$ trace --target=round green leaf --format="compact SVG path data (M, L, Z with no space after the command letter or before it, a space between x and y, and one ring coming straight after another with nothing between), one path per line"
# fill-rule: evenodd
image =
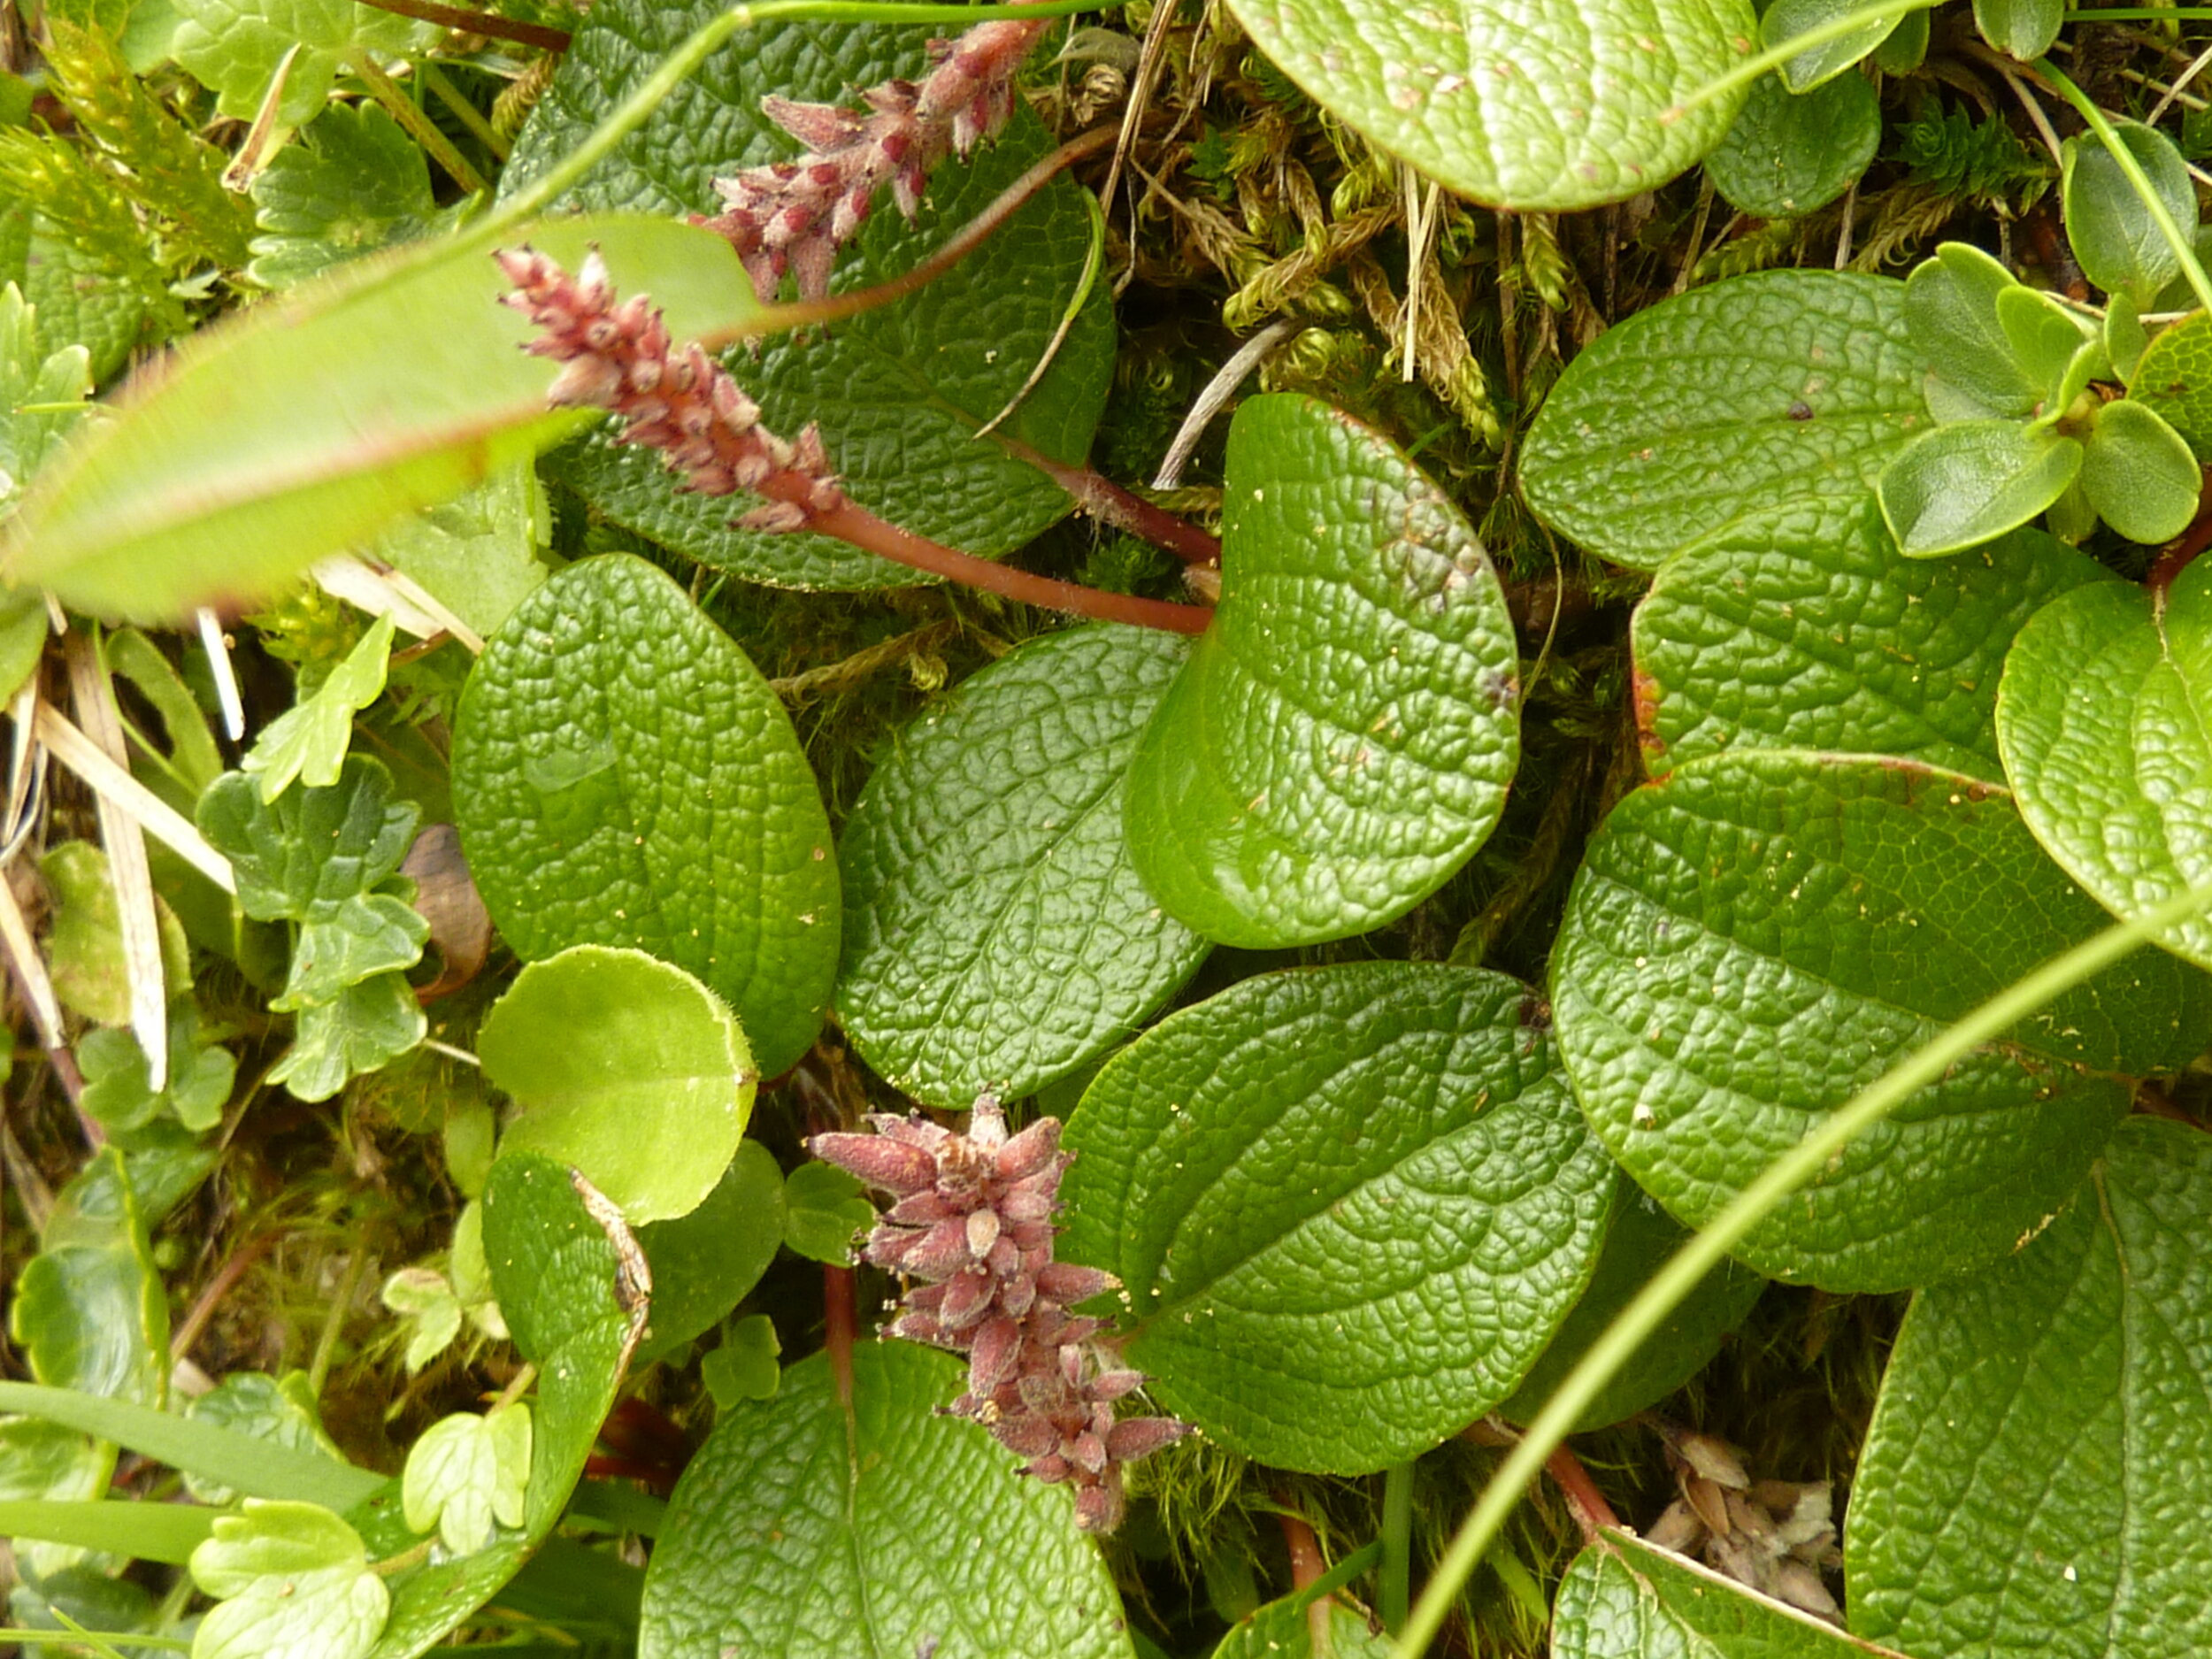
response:
M938 1652L967 1659L1127 1659L1132 1652L1117 1594L1093 1543L1077 1531L1066 1493L1017 1478L1015 1463L979 1426L935 1414L959 1389L960 1368L951 1356L902 1343L862 1343L853 1351L850 1406L839 1402L826 1354L791 1366L772 1401L730 1405L677 1485L647 1573L639 1659L707 1659L772 1652L782 1659L830 1659Z
M1105 1065L1066 1129L1076 1156L1063 1191L1071 1218L1061 1253L1118 1274L1134 1319L1128 1353L1167 1407L1233 1449L1281 1467L1352 1475L1388 1466L1431 1448L1503 1400L1533 1363L1590 1279L1613 1199L1616 1175L1576 1114L1527 987L1491 972L1426 964L1375 963L1258 976L1164 1020Z
M2129 583L2100 584L2062 597L2024 627L2006 664L1997 706L1996 733L2023 816L2051 856L2114 915L2131 918L2212 878L2212 563L2200 559L2185 569L2163 601ZM2212 967L2212 924L2197 918L2165 929L2161 941L2193 962Z
M2131 388L2131 398L2161 416L2182 435L2200 459L2212 458L2212 313L2196 311L2155 335L2142 351Z
M2048 51L2059 31L2065 10L2064 0L1974 0L1973 12L1977 28L1989 45L2023 63L2031 63Z
M2116 1654L2184 1655L2212 1649L2212 1606L2200 1591L2212 1565L2212 1544L2194 1519L2212 1505L2212 1344L2203 1290L2212 1271L2212 1143L2195 1127L2138 1117L2124 1123L2088 1187L2023 1249L1976 1277L1929 1289L1915 1299L1898 1339L1853 1487L1846 1556L1854 1628L1919 1655L1977 1654L1993 1659L2091 1659Z
M2181 272L2180 261L2101 138L2090 132L2067 140L2061 147L2062 208L2067 236L2085 274L2101 288L2125 294L2145 307ZM2116 133L2147 176L2161 203L2177 226L2193 228L2198 216L2195 192L2185 161L2172 142L2155 129L2133 121L2115 121ZM2054 23L2059 9L2055 0L2047 0ZM2016 9L2024 0L2001 0ZM1978 12L1991 0L1978 0Z
M2020 530L1954 559L1920 561L1901 557L1870 498L1850 509L1809 503L1740 524L1691 548L1664 566L1633 618L1636 704L1647 765L1655 775L1699 756L1732 748L1801 749L1896 755L2001 783L1993 717L2004 654L2024 623L2057 594L2114 578L2101 566L2038 530Z
M637 1366L680 1351L720 1321L757 1284L783 1242L785 1225L783 1178L774 1157L757 1141L744 1141L717 1186L697 1207L686 1215L639 1228L638 1239L651 1267L654 1284L649 1324L634 1358Z
M1124 778L1140 733L1188 654L1186 640L1152 631L1106 626L1080 628L1033 640L974 675L909 727L861 795L839 848L849 909L837 998L841 1025L879 1076L902 1092L943 1108L964 1108L987 1087L1009 1099L1027 1094L1125 1041L1197 967L1210 947L1161 909L1138 879L1123 832Z
M1396 919L1446 881L1495 826L1519 755L1517 647L1494 569L1457 508L1382 435L1310 398L1273 394L1246 401L1230 428L1225 490L1223 592L1216 617L1145 728L1130 770L1124 823L1138 874L1170 914L1211 940L1251 948L1286 947L1349 936Z
M1891 461L1878 481L1881 508L1901 549L1909 557L1928 557L1962 551L2026 524L2056 502L2083 469L2083 444L2051 431L2033 431L2011 419L1964 420L1925 433Z
M1646 1544L1631 1532L1606 1529L1576 1557L1561 1584L1555 1605L1550 1659L1905 1659L1902 1655L1852 1637L1825 1623L1673 1552Z
M343 1519L316 1504L246 1499L241 1512L217 1517L211 1536L192 1551L192 1579L204 1593L222 1599L201 1621L192 1642L193 1659L283 1659L287 1655L312 1653L325 1659L361 1659L375 1647L392 1601L384 1582L369 1569L361 1537Z
M1532 424L1520 466L1524 493L1536 513L1564 534L1613 562L1648 570L1688 543L1722 530L1741 517L1807 500L1854 500L1874 482L1889 459L1927 420L1921 388L1922 360L1905 334L1902 284L1891 280L1821 272L1778 271L1717 282L1648 308L1609 330L1571 362Z
M1677 106L1750 51L1757 26L1747 0L1544 0L1508 9L1469 5L1408 9L1377 0L1233 0L1232 12L1264 53L1333 114L1458 194L1514 211L1568 211L1624 199L1662 185L1694 164L1725 131L1742 97L1732 94L1682 111Z
M1865 171L1878 147L1882 131L1878 96L1865 76L1845 75L1794 96L1776 78L1761 79L1720 144L1704 162L1717 193L1739 211L1763 218L1795 218L1831 203Z
M2185 441L2158 414L2134 401L2122 400L2103 405L2085 446L2079 480L2092 507L2117 532L2136 542L2156 545L2180 534L2195 517L2204 483L2203 472Z
M2105 917L2041 855L2003 790L1913 762L1781 752L1716 755L1625 797L1589 846L1551 963L1557 1037L1586 1114L1612 1154L1686 1225L1702 1225L1818 1119L2008 983L2107 925ZM2132 956L1976 1052L1851 1147L1749 1235L1735 1254L1764 1274L1834 1290L1894 1290L1971 1269L2009 1249L2070 1194L2131 1100L2130 1077L2187 1063L2212 1031L2212 980L2149 949Z
M485 1018L478 1048L488 1079L516 1099L521 1110L504 1128L500 1154L533 1151L578 1169L635 1224L684 1216L713 1191L736 1152L758 1081L742 1031L720 1001L684 971L638 951L580 945L525 968Z
M518 604L477 664L460 701L453 746L453 801L471 871L500 932L526 961L586 942L638 947L686 969L735 1010L765 1076L795 1064L818 1030L835 972L840 921L839 884L818 786L780 703L752 664L666 575L636 557L611 556L572 564Z
M1588 1286L1516 1392L1496 1409L1510 1423L1532 1422L1613 1320L1690 1237L1655 1201L1623 1175L1614 1214ZM1703 1368L1749 1313L1767 1282L1738 1262L1724 1261L1708 1273L1609 1381L1575 1422L1571 1432L1586 1432L1624 1421L1667 1397Z
M987 557L1012 551L1071 510L1065 490L975 433L1014 398L1052 343L1088 263L1092 219L1080 188L1064 177L1044 189L954 273L902 301L806 336L733 351L726 360L773 430L790 437L814 421L852 498L898 525ZM815 22L752 28L684 84L564 202L673 215L721 211L712 181L752 165L797 159L805 152L764 112L763 96L854 104L856 89L927 71L930 28ZM613 444L611 425L556 458L556 473L612 521L746 579L810 589L913 586L916 572L825 536L732 529L745 503L681 494L657 453ZM571 150L690 34L725 9L722 0L673 0L594 8L518 138L501 188L511 194ZM840 293L898 276L945 241L1052 148L1044 126L1024 108L996 141L933 171L922 208L911 226L885 199L840 257L831 288ZM1115 344L1111 304L1102 287L1082 308L1046 375L998 431L1064 463L1083 460L1112 380Z
M1998 310L2005 296L2021 288L2010 273L1992 257L1966 243L1940 243L1935 257L1915 267L1904 284L1904 315L1914 352L1929 371L1925 392L1932 412L1942 421L2029 415L2046 388L2016 357Z

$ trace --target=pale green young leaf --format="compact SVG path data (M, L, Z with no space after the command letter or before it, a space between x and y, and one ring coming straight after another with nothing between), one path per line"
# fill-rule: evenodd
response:
M219 1124L235 1078L236 1059L227 1049L202 1041L196 1009L188 998L180 998L170 1009L169 1031L170 1076L164 1090L151 1090L144 1054L127 1029L106 1029L88 1033L77 1046L77 1057L86 1084L80 1105L111 1134L128 1139L165 1111L187 1130L201 1134Z
M345 260L422 235L431 228L435 210L428 164L421 150L380 104L328 104L253 180L251 193L259 234L253 239L248 274L257 282L274 289L288 288Z
M550 539L551 525L545 491L532 464L523 461L500 471L451 500L427 508L388 527L371 551L425 588L482 638L494 634L518 604L549 576L551 568L540 556Z
M386 55L403 52L428 39L427 30L411 19L345 0L172 0L181 20L171 47L177 62L218 96L219 111L234 119L251 121L259 111L286 57L296 48L277 103L276 119L285 127L300 127L323 109L339 70L351 54L363 50Z
M8 1329L38 1383L90 1395L158 1407L165 1399L168 1373L168 1310L143 1218L118 1147L105 1147L62 1189L41 1233L41 1250L24 1266L13 1287Z
M2149 342L2149 335L2135 302L2124 292L2108 296L2103 327L2105 352L2120 380L2131 387L2135 382L2139 365Z
M1334 116L1458 194L1517 211L1568 211L1621 200L1659 187L1695 163L1723 134L1743 99L1740 94L1680 106L1737 63L1758 31L1748 0L1551 0L1513 9L1409 10L1374 0L1236 0L1231 10L1263 53Z
M2066 140L2062 148L2062 193L2067 236L2085 274L2101 288L2129 297L2147 310L2181 271L2180 263L2138 193L2099 137L2092 132ZM2197 219L2195 193L2186 164L2172 141L2155 129L2130 120L2115 122L2116 134L2149 180L2157 196L2177 225L2193 227Z
M850 1266L854 1261L856 1240L873 1223L877 1211L858 1181L846 1171L818 1161L801 1164L785 1179L784 1242L797 1254L835 1266Z
M1645 1543L1630 1532L1607 1529L1576 1556L1558 1590L1550 1654L1553 1659L1905 1659L1905 1655L1853 1637L1835 1626L1760 1594L1694 1561Z
M714 1189L736 1153L760 1077L743 1033L724 1002L682 969L636 950L584 944L526 966L484 1020L476 1043L487 1078L518 1102L501 1141L501 1156L533 1151L579 1170L635 1225L686 1215Z
M633 1362L639 1366L677 1353L711 1328L753 1290L785 1240L786 1217L785 1180L773 1156L757 1141L746 1140L708 1197L687 1215L639 1228L638 1240L651 1266L654 1287L650 1322Z
M2079 482L2090 503L2107 524L2131 541L2155 547L2181 534L2196 516L2205 476L2185 441L2154 411L2130 399L2103 404L2086 442Z
M27 405L46 406L82 403L91 389L89 356L81 346L69 345L50 352L41 349L33 310L14 281L0 288L0 515L5 515L50 453L83 415L42 408L37 412L24 412ZM0 680L18 685L22 676L0 671Z
M383 692L395 626L389 617L379 617L345 659L327 675L319 688L265 726L242 762L241 770L256 780L261 802L273 803L296 778L315 788L334 785L349 744L354 713L371 705Z
M409 1375L413 1376L449 1348L460 1331L463 1307L445 1275L427 1267L410 1267L396 1271L387 1279L380 1294L383 1305L403 1320L409 1328L403 1362Z
M780 1359L782 1348L771 1317L758 1313L733 1323L726 1329L722 1343L705 1356L701 1363L702 1379L719 1409L728 1409L741 1401L767 1401L776 1396L781 1379Z
M1995 298L1997 319L2014 361L2038 384L2041 421L2047 423L2062 416L2090 379L2111 379L2110 364L2104 358L2101 332L2093 321L2070 311L2046 294L2020 285L2001 291Z
M410 1529L425 1533L434 1526L446 1548L457 1555L472 1555L491 1541L495 1525L513 1529L522 1526L533 1445L528 1405L517 1402L482 1416L465 1412L444 1417L424 1432L409 1452L402 1481L403 1513Z
M1878 488L1882 511L1901 550L1909 557L1929 557L1962 552L2029 523L2058 500L2083 471L2084 446L2076 439L2048 431L2034 431L2008 419L1959 421L1924 434L1892 460L1882 474Z
M360 1536L335 1514L315 1504L247 1499L241 1513L216 1517L212 1536L192 1552L193 1581L219 1604L204 1617L193 1639L192 1659L295 1659L311 1653L318 1659L360 1659L373 1648L391 1603L384 1581L369 1570Z
M343 987L332 1002L304 1005L298 1011L295 1042L269 1073L270 1081L282 1083L296 1099L311 1102L330 1098L354 1076L373 1071L420 1043L427 1030L426 1018L403 974L387 972Z

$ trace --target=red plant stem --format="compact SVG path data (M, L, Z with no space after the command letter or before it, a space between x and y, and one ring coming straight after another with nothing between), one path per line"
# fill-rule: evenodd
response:
M1088 467L1056 462L1017 440L996 437L1007 453L1048 474L1074 499L1080 509L1094 518L1124 530L1194 565L1218 565L1222 552L1218 539L1138 495Z
M1319 1581L1327 1571L1313 1528L1302 1517L1285 1510L1278 1515L1290 1557L1294 1590L1303 1592ZM1330 1596L1317 1597L1306 1609L1312 1650L1318 1656L1332 1653Z
M849 1418L852 1411L854 1398L853 1351L857 1334L857 1323L854 1271L850 1268L825 1265L826 1345L837 1398Z
M1620 1523L1586 1469L1570 1448L1563 1444L1554 1450L1546 1462L1546 1471L1563 1494L1586 1542L1594 1540L1601 1528L1617 1528Z
M483 36L509 40L558 53L566 52L573 36L567 31L437 4L433 0L361 0L374 8Z
M2208 545L2212 545L2212 484L2208 484L2200 496L2198 514L2179 537L2158 557L2145 577L2145 587L2154 597L2154 605L2162 613L2166 594L2179 575Z
M256 1262L267 1253L281 1235L273 1230L257 1233L235 1249L212 1276L172 1336L170 1354L172 1366L188 1356L225 1295Z
M1016 601L1094 619L1196 634L1204 632L1214 614L1210 607L1182 604L1110 593L1037 575L959 551L909 531L847 501L811 515L806 528L836 538L897 563Z

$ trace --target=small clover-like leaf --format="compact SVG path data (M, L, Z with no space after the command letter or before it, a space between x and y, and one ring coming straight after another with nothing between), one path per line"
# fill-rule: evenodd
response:
M1725 132L1742 95L1718 96L1686 108L1688 98L1733 65L1757 31L1754 11L1741 0L1547 0L1510 8L1405 9L1378 0L1236 0L1231 10L1265 54L1317 102L1379 145L1463 196L1518 211L1564 211L1614 202L1657 188L1694 163Z
M332 917L304 921L295 946L290 976L283 994L271 1001L272 1010L284 1013L333 1001L346 988L380 974L409 968L418 961L429 934L429 922L408 904L387 892L361 895L337 908Z
M391 1602L384 1581L369 1569L361 1537L341 1517L317 1504L249 1499L239 1513L217 1517L211 1536L193 1551L190 1566L194 1582L219 1603L202 1619L192 1641L192 1659L292 1659L311 1653L319 1659L361 1659L375 1646Z
M419 809L396 797L390 773L373 757L348 757L334 785L290 792L274 803L263 800L253 780L242 773L225 774L203 795L197 811L200 830L232 864L241 906L255 920L329 921L397 871L411 841Z
M273 803L296 778L313 788L334 785L349 743L354 714L372 704L383 691L394 628L390 617L381 617L315 691L267 725L242 761L241 771L255 778L263 803Z
M187 1131L202 1133L219 1124L234 1081L236 1061L229 1050L200 1041L197 1012L188 999L180 999L171 1008L169 1024L170 1076L164 1090L152 1090L144 1054L127 1029L107 1029L88 1033L78 1045L77 1055L86 1086L79 1104L111 1134L127 1138L167 1110Z
M855 1257L855 1240L873 1221L876 1211L857 1179L834 1166L817 1161L802 1164L786 1178L784 1242L797 1254L835 1266L850 1266Z
M2083 470L2084 445L2076 439L2051 431L2036 431L2007 419L1958 421L1924 434L1893 459L1881 476L1878 499L1898 547L1909 557L1927 557L1962 552L2028 523L2060 500Z
M345 0L172 0L180 21L172 47L175 58L201 84L218 93L220 112L235 119L250 120L258 113L280 71L286 74L275 116L285 126L301 126L323 109L337 73L350 55L357 51L403 52L419 40L422 29L411 19Z
M1924 365L1906 330L1905 286L1892 280L1811 271L1765 272L1696 288L1625 319L1575 357L1532 423L1520 467L1528 504L1553 527L1606 558L1640 569L1655 569L1678 549L1740 519L1805 501L1855 501L1874 482L1886 461L1929 420L1922 392Z
M1518 652L1501 586L1487 554L1455 504L1381 434L1313 399L1277 394L1247 400L1231 426L1225 489L1223 594L1216 616L1145 727L1130 769L1123 819L1138 876L1170 914L1208 939L1251 948L1279 948L1347 937L1393 921L1440 887L1492 832L1519 757Z
M682 1216L697 1207L721 1179L737 1150L759 1079L743 1032L718 997L681 969L638 951L580 945L525 968L486 1018L477 1048L488 1079L516 1099L521 1109L506 1125L500 1152L533 1151L578 1169L635 1225Z
M527 1405L517 1402L481 1416L463 1412L442 1418L423 1432L409 1453L402 1482L403 1510L409 1528L422 1533L435 1526L446 1548L460 1555L480 1551L492 1539L495 1525L512 1529L523 1525L532 1447L531 1417Z
M869 781L840 841L848 914L837 1002L843 1028L879 1075L905 1093L945 1108L964 1108L982 1087L1015 1099L1098 1056L1140 1025L1199 965L1210 947L1163 910L1139 879L1123 831L1124 779L1140 733L1187 655L1185 641L1148 630L1100 626L1033 639L977 673L914 723Z
M2183 533L2198 512L2205 475L2185 441L2154 411L2130 399L2103 404L2086 442L2079 481L2088 503L2105 521L2129 540L2154 546Z
M0 287L0 516L4 516L49 453L82 417L81 411L52 407L81 403L91 389L89 356L83 347L72 344L50 352L41 349L32 309L15 283Z
M1863 174L1879 146L1882 130L1878 95L1865 76L1842 76L1801 95L1792 95L1777 78L1760 81L1719 145L1704 160L1717 192L1740 211L1763 218L1796 218L1826 205Z
M741 1401L763 1401L772 1399L780 1386L780 1342L769 1315L752 1315L730 1325L721 1344L706 1356L701 1364L702 1379L719 1408L726 1410Z
M386 1279L380 1294L384 1306L406 1322L410 1329L403 1363L411 1377L444 1351L459 1333L463 1308L446 1276L433 1268L413 1267L397 1270Z
M2061 148L2063 216L2069 241L2084 272L2098 286L2116 294L2124 293L2146 310L2181 270L2180 262L2144 203L2100 136L2091 132L2066 140ZM2175 223L2185 230L2195 227L2197 211L2194 187L2181 152L2165 134L2139 122L2115 121L2116 133L2151 182L2154 191ZM2049 0L2054 17L2057 0Z
M252 180L251 192L261 234L254 239L248 275L270 288L287 288L344 260L426 233L435 210L427 162L422 152L380 104L367 101L357 105L331 103Z
M280 1378L250 1371L231 1372L208 1393L192 1401L187 1409L188 1417L303 1452L320 1452L342 1465L345 1456L323 1430L315 1394L306 1371L292 1371ZM235 1502L239 1494L220 1483L188 1471L183 1474L187 1488L202 1502L225 1508Z
M298 1009L295 1043L269 1074L270 1080L282 1083L296 1098L308 1102L327 1099L354 1076L373 1071L418 1045L426 1033L426 1018L403 974L387 972L344 987L331 1002L306 1004Z

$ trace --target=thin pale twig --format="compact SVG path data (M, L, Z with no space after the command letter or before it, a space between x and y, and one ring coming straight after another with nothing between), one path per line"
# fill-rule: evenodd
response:
M244 734L244 713L241 694L229 653L229 642L218 615L211 608L203 607L196 611L196 621L215 687L227 736L234 742L242 741Z
M125 964L130 1027L147 1059L150 1089L165 1088L168 1076L167 1004L156 900L139 818L112 790L98 789L95 798L115 898ZM64 639L73 701L84 737L127 776L127 750L110 681L91 637L74 630ZM42 719L41 739L52 746Z
M112 800L142 828L172 849L225 892L235 894L235 877L227 859L206 841L193 825L100 749L88 736L50 705L42 704L37 715L36 734L45 748L104 801Z
M1191 406L1161 463L1150 487L1156 491L1179 488L1182 473L1202 437L1205 429L1257 366L1297 326L1288 319L1278 319L1241 344L1201 391Z

